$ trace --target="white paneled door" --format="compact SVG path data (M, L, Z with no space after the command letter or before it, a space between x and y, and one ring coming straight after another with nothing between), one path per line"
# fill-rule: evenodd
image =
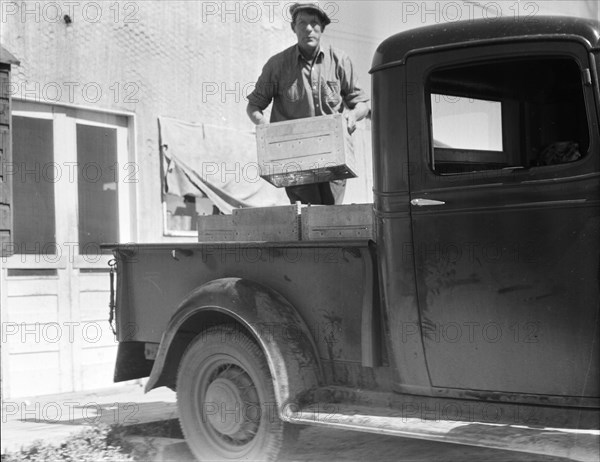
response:
M132 122L129 116L88 111L74 108L15 101L13 111L13 163L8 167L13 180L14 214L14 255L2 261L2 392L4 398L68 392L111 386L117 345L108 323L109 305L109 261L112 257L100 248L100 243L129 242L137 169L128 147Z

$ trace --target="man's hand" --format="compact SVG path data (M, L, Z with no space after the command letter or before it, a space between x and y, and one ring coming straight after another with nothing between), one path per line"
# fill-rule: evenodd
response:
M343 113L346 120L348 132L351 134L356 130L356 123L364 118L368 115L370 110L368 105L364 103L360 102L352 109L347 110Z
M249 103L247 107L247 114L252 122L256 125L260 125L268 123L268 122L262 111L256 106Z
M344 112L344 116L346 120L347 129L349 133L350 134L351 134L356 130L356 126L357 120L355 112L352 110L348 110Z

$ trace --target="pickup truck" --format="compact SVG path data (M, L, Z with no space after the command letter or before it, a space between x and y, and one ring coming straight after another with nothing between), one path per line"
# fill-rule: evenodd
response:
M600 24L594 20L560 17L536 17L470 21L424 27L399 33L380 43L372 62L372 131L374 194L372 204L244 209L227 216L207 217L198 243L110 244L116 260L116 293L113 305L119 344L114 381L148 377L146 391L165 385L176 390L181 427L194 456L201 460L277 460L304 424L566 457L575 460L598 460L600 391L600 86Z

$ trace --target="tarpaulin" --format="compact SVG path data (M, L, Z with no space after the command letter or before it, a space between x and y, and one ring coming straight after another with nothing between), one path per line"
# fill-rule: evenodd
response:
M247 207L260 207L289 204L285 190L276 188L261 178L257 158L255 134L224 127L198 123L192 123L165 117L159 117L160 142L163 165L165 192L181 196L188 194L200 197L207 196L223 213L230 214L234 208Z

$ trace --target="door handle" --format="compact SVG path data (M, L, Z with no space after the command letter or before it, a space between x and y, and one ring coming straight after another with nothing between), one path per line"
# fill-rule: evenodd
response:
M423 206L429 206L444 205L445 203L444 201L440 201L436 200L419 198L415 198L410 201L411 205L422 207Z

